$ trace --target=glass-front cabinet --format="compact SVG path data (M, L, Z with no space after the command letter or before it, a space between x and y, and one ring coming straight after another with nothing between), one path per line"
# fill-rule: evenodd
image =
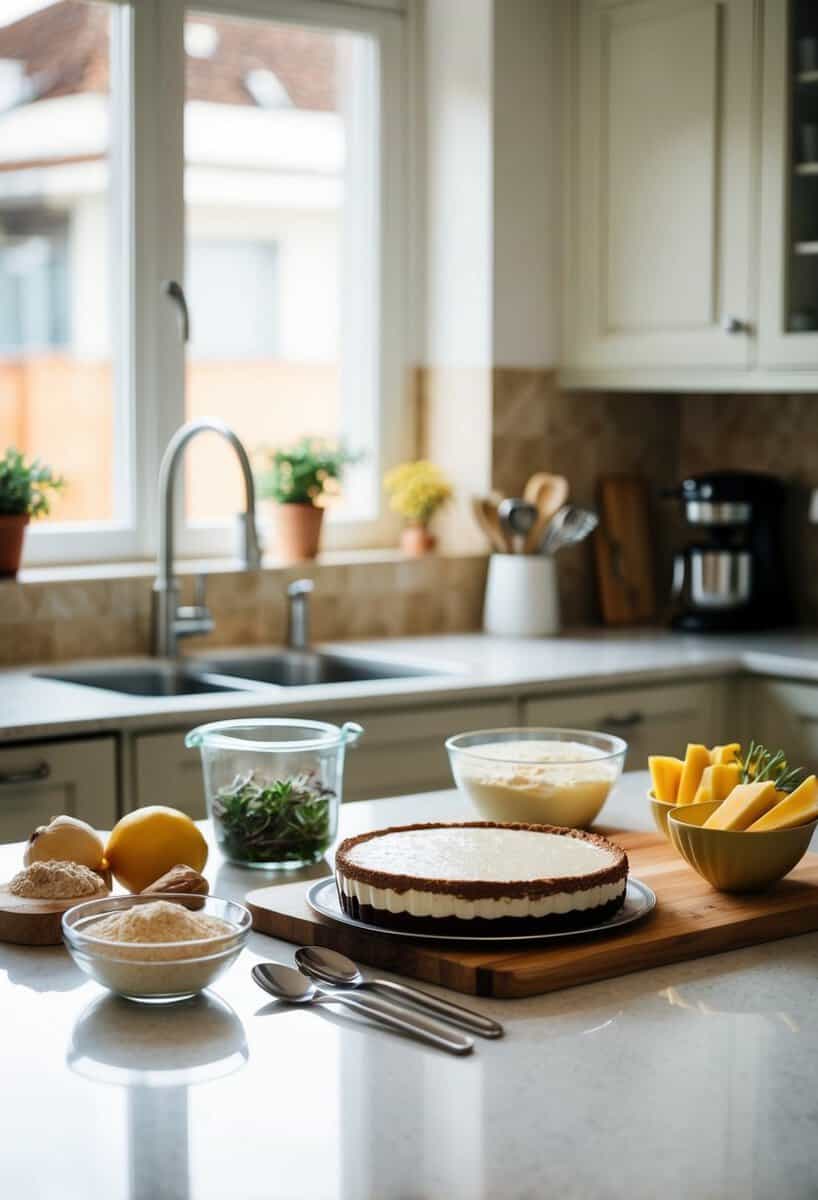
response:
M813 0L765 4L763 101L762 192L759 295L760 299L760 362L772 368L818 369L818 4Z

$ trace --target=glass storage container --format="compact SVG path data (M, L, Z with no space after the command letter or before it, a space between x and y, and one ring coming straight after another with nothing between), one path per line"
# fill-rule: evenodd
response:
M342 790L345 750L363 734L361 726L349 722L341 727L319 721L281 718L221 721L200 726L186 734L186 747L200 749L207 807L219 848L228 860L244 866L293 870L320 860L335 840Z

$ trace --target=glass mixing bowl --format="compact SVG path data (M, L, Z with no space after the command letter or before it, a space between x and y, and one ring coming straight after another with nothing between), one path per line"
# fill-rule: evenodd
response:
M94 980L125 998L144 1002L163 1003L185 999L210 986L240 954L251 929L251 915L242 904L216 897L173 893L160 895L116 895L77 904L68 910L61 919L64 943L75 963ZM150 943L106 941L95 935L95 927L101 918L158 901L178 903L197 913L223 921L226 932L193 941Z
M185 736L186 746L200 749L207 807L218 846L227 859L235 863L256 868L296 869L320 860L335 840L342 791L345 750L359 739L364 729L353 722L340 727L320 721L280 718L220 721L197 727Z
M476 731L449 738L446 743L452 770L458 788L484 819L501 822L515 822L585 828L596 818L623 769L628 744L617 736L592 731L543 727L524 727Z

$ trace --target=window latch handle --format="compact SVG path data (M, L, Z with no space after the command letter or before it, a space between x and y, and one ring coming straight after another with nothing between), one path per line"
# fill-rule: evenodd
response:
M178 311L180 322L180 330L182 342L186 345L190 340L190 314L184 290L181 284L173 279L163 283L162 288L165 295L174 302Z

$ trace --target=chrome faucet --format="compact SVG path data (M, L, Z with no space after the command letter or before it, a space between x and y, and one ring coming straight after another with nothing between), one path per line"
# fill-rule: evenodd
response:
M245 511L242 517L244 536L243 564L246 570L258 569L261 558L255 522L255 491L252 471L246 450L237 436L226 424L212 418L204 418L187 423L179 428L170 440L161 461L159 473L160 517L157 577L153 589L152 651L156 656L175 657L179 638L209 633L215 625L205 602L205 575L197 576L194 605L179 606L179 584L174 574L174 486L178 467L186 447L197 434L208 431L217 433L226 439L236 452L244 479L245 491Z
M299 579L290 583L287 589L288 607L287 646L290 651L307 651L310 647L310 597L314 587L312 579Z

